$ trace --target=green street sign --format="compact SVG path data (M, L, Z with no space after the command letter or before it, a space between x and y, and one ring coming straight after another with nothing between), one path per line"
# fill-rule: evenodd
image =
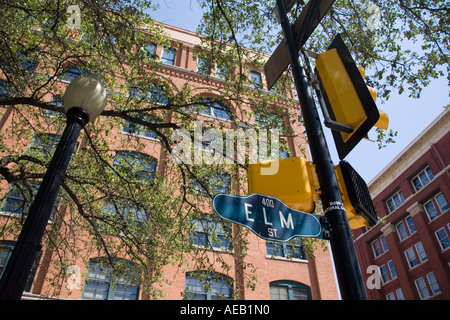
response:
M276 198L260 194L255 193L245 196L241 196L225 194L218 194L213 197L213 207L215 212L224 219L234 222L248 228L259 237L269 241L286 242L295 237L308 237L322 239L327 239L329 233L323 221L324 217L320 215L307 213L290 208L280 200Z

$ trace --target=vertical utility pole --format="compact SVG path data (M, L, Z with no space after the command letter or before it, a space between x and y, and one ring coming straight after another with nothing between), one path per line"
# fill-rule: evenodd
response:
M334 166L330 155L318 113L311 93L305 68L297 50L291 25L288 18L284 0L276 0L278 12L288 51L295 84L300 104L308 141L313 161L315 165L321 189L321 197L324 213L330 223L331 239L331 245L342 298L348 300L366 300L367 296L357 257L340 190L334 170Z

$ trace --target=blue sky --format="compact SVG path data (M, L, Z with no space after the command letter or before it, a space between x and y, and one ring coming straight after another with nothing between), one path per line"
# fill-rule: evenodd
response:
M385 167L437 117L444 111L443 106L449 104L449 88L447 79L444 77L433 81L428 87L424 88L420 99L409 98L407 92L401 95L391 94L391 98L386 103L377 103L378 108L386 112L390 120L389 127L399 132L395 143L379 150L376 142L372 142L365 140L361 141L345 159L349 162L364 179L368 183ZM159 0L160 6L158 11L150 14L155 20L185 29L195 31L201 16L201 11L196 0ZM331 131L326 127L325 130L329 149L335 164L339 162ZM369 134L369 138L376 139L376 134L373 128ZM370 72L366 75L370 77Z

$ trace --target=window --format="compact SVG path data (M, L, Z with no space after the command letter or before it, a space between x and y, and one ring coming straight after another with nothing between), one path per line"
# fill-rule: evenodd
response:
M175 64L176 50L172 48L163 48L161 60L162 63L170 65L174 65Z
M392 260L390 260L387 264L387 268L386 265L382 265L380 268L381 278L383 284L384 284L392 280L393 279L397 278L397 274Z
M442 228L435 232L435 234L437 238L442 250L445 250L450 247L450 239L444 226L443 228Z
M29 147L27 151L28 155L32 156L44 161L49 161L52 157L55 151L60 138L60 136L52 134L35 134Z
M383 284L384 284L389 281L390 281L390 278L385 265L383 265L380 267L381 279Z
M126 200L122 199L107 199L104 205L104 212L106 216L115 217L120 216L123 221L126 225L135 225L141 227L147 219L147 215L146 211L142 208L138 208L132 203Z
M311 290L309 286L297 282L285 280L277 281L270 282L270 300L312 300L311 294Z
M449 208L448 204L445 198L442 193L439 193L439 194L435 196L431 199L423 204L424 208L430 221L435 219L436 218L441 214L447 211Z
M22 69L27 72L32 73L34 72L36 65L36 61L32 58L31 58L24 53L20 53L22 54L19 54L19 60L21 69Z
M428 259L425 251L423 246L421 242L420 242L415 245L415 248L418 255L419 259L421 263L427 261Z
M164 105L168 104L170 100L168 96L167 92L165 88L151 83L146 85L141 83L131 87L130 90L130 95L135 98L140 99L147 102L152 103Z
M397 232L400 239L401 240L403 240L408 237L408 232L407 234L406 228L403 222L400 222L400 223L396 225Z
M449 209L449 206L443 194L441 193L440 193L434 197L440 210L440 212L444 213L445 212Z
M406 250L405 253L408 263L410 267L411 269L419 264L417 260L413 249L411 248L410 248Z
M148 155L132 151L117 151L114 160L113 164L116 168L121 170L125 173L134 176L136 180L140 180L145 182L149 182L154 179L157 165L157 160L154 158Z
M427 167L423 170L411 180L413 185L416 192L420 190L430 182L434 177L434 176L430 168L428 167Z
M216 77L220 79L225 81L226 80L229 78L229 70L228 66L227 66L223 64L218 64L216 70Z
M411 216L410 216L405 219L405 220L408 227L409 233L412 234L416 232L416 228L412 218Z
M391 279L393 279L397 278L397 275L394 264L392 260L390 260L387 265L388 265L389 270L391 277Z
M122 132L131 134L143 137L154 139L159 139L159 138L156 132L143 125L128 121L124 120ZM163 122L162 120L152 115L141 113L137 113L135 116L139 119L144 121L150 123L158 124Z
M412 234L415 233L416 229L412 219L409 215L404 221L402 221L396 225L397 234L398 234L400 241L404 240Z
M429 285L434 296L435 293L436 294L440 293L441 291L434 274L432 271L431 273L430 273L426 275L428 282Z
M73 67L69 67L62 72L58 77L61 80L65 81L70 82L76 78L88 74L88 71L85 69L81 69L75 66L71 66Z
M197 62L197 72L200 74L209 76L211 73L212 66L211 65L207 58L203 57L198 57Z
M193 237L193 244L201 246L208 247L212 246L214 248L220 249L231 250L231 224L225 222L217 221L210 217L206 217L194 220L195 230Z
M411 248L410 248L405 251L405 255L409 264L410 268L413 268L421 263L422 263L428 260L428 258L421 242L420 242L415 245L414 244L415 251L412 246Z
M23 182L12 184L11 185L1 207L0 211L10 214L21 215L27 212L40 186L40 182L36 181L28 181L24 184ZM59 201L58 198L55 203L54 208L49 219L53 219L56 212Z
M405 200L401 191L398 191L386 201L387 206L389 211L389 213L391 213L396 209L402 204L403 204Z
M389 250L388 249L388 248L386 240L384 236L380 236L378 239L372 242L372 248L374 252L375 258L379 256L383 253Z
M396 300L394 294L392 293L390 293L386 295L386 300Z
M229 108L221 102L215 101L214 102L211 98L205 97L201 97L199 103L194 106L194 110L201 114L210 116L215 117L221 119L228 120L232 119L230 117L231 112Z
M403 293L401 288L400 288L396 290L397 299L400 300L405 300Z
M422 277L416 280L415 281L416 287L418 292L421 299L425 299L431 296L431 295L435 295L441 292L440 288L433 272L432 272L426 275L427 282L426 280ZM431 289L431 294L430 296L430 292L429 287ZM427 283L428 281L429 288L428 288Z
M128 281L123 278L112 277L111 267L102 265L99 259L90 259L87 275L83 289L82 299L103 300L137 300L139 293L139 287L133 285Z
M61 95L52 95L52 97L50 103L53 106L58 109L60 109L61 112L54 111L52 110L45 110L45 115L49 117L58 117L62 118L66 115L65 114L63 111L64 107L63 106L63 97L62 99Z
M229 193L230 182L231 183L229 174L225 173L218 174L213 172L210 177L205 177L197 176L198 179L201 179L202 183L208 188L211 194L220 193ZM205 191L202 185L198 180L193 179L190 184L191 188L195 191L200 192Z
M218 273L212 273L204 271L199 271L195 272L190 272L186 273L185 286L185 300L228 300L232 299L233 293L233 280L228 276Z
M266 248L267 256L274 257L278 257L290 259L306 259L306 255L304 250L302 241L299 239L293 240L287 243L271 242L266 242Z
M148 44L141 49L144 51L144 54L147 59L155 59L157 58L156 53L157 45L154 43L150 43Z
M250 71L250 82L252 83L252 87L258 89L262 89L262 78L261 73L260 73L256 71Z
M0 79L0 98L8 98L13 96L15 92L15 90L12 84L11 83L4 80Z
M0 278L4 270L13 250L15 243L14 241L0 241ZM33 283L36 272L40 261L42 252L38 251L37 253L29 274L27 280L24 291L29 292Z
M427 298L431 295L430 294L426 285L424 278L420 278L416 280L415 281L416 287L420 297L422 300Z

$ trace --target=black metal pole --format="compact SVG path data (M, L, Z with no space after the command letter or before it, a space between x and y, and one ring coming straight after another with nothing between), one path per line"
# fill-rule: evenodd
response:
M75 107L68 110L66 127L62 135L52 159L34 200L31 206L20 234L0 280L0 300L20 300L24 290L30 270L34 261L36 254L41 249L41 241L56 200L61 185L64 179L66 171L75 147L77 139L81 130L89 120L89 116L87 112L80 108Z
M288 50L295 84L300 104L308 141L313 161L315 165L321 189L321 198L324 212L330 223L331 239L331 245L342 298L348 300L366 300L367 296L349 225L347 219L339 187L334 170L334 166L329 151L318 113L314 102L308 82L308 78L302 61L296 48L294 36L287 14L284 0L276 0L281 24Z

